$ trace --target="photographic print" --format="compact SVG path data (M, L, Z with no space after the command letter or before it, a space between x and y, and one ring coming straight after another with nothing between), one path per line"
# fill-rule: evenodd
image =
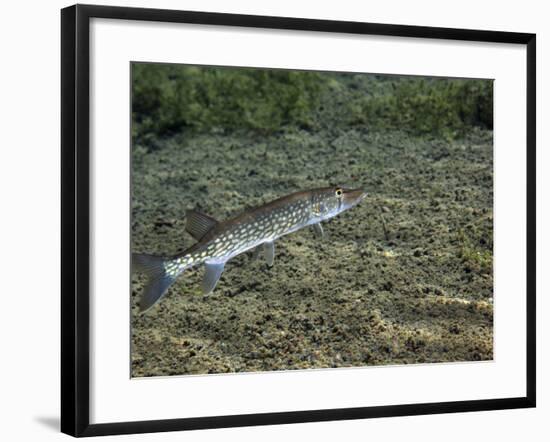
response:
M310 369L493 360L493 80L441 78L364 73L345 73L147 63L131 63L132 134L131 159L132 212L132 285L131 376L139 377Z
M509 409L536 407L536 34L504 31L190 11L75 5L61 11L61 431L78 437ZM498 296L498 328L494 328L494 296Z

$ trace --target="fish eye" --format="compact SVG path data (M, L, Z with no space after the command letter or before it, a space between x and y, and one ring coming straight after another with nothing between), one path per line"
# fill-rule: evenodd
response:
M335 195L338 197L341 197L343 193L343 190L341 188L337 188L335 191Z

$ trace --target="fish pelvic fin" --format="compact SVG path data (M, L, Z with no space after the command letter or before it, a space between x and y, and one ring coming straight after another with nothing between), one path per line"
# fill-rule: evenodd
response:
M262 251L265 258L269 267L273 266L274 257L275 253L275 247L273 241L268 241L259 245L253 250L252 255L252 260L258 260L261 255Z
M213 291L217 284L220 278L225 266L225 262L217 263L205 262L205 271L203 279L202 286L203 294L208 295Z
M264 253L268 266L271 267L273 266L275 251L274 241L268 241L263 244L264 249Z
M140 298L140 313L146 312L162 298L172 284L182 272L172 258L168 258L157 256L142 254L132 254L132 269L144 274L147 279L146 283Z

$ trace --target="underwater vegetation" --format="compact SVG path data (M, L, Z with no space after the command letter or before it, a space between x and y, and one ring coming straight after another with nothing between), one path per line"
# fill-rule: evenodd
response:
M234 69L156 64L133 63L133 132L135 141L191 130L195 132L216 130L226 132L246 130L264 134L270 134L292 126L314 130L318 128L319 108L322 102L337 101L343 118L338 123L349 127L366 125L370 128L404 130L414 134L432 134L453 138L462 137L472 125L492 130L493 114L493 81L328 73L301 71L256 69L246 68Z
M414 134L432 134L454 139L465 135L467 131L476 126L487 129L493 129L493 89L491 81L483 80L401 78L392 83L393 92L374 96L365 96L357 98L350 103L351 119L352 124L366 124L383 129L403 129Z
M217 219L226 219L250 208L299 190L336 185L363 186L370 196L354 209L323 223L324 239L305 229L279 239L273 267L244 253L230 260L215 291L204 297L200 287L203 274L201 269L185 271L162 301L144 314L139 314L139 298L146 280L135 274L132 287L132 376L146 376L489 360L493 359L493 187L492 81L307 72L265 71L134 64L132 175L132 251L164 255L178 254L196 241L186 233L185 210L194 208Z
M198 131L215 128L226 130L247 129L263 133L271 133L288 124L307 124L311 112L318 102L319 94L323 84L322 77L318 73L277 70L225 69L209 67L183 67L171 65L152 65L139 63L133 65L133 96L132 100L135 136L160 135L187 129Z

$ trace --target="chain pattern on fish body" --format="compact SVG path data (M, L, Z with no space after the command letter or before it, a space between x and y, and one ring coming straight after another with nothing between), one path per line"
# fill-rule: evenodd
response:
M274 253L274 241L278 238L308 226L313 226L316 234L324 235L320 222L329 219L354 206L364 199L367 194L361 189L349 189L338 187L328 187L293 193L258 207L250 209L229 220L219 222L209 216L193 210L186 212L187 221L186 229L198 242L180 254L170 258L139 254L132 254L133 267L147 275L148 279L141 297L140 308L142 312L146 311L162 298L168 288L186 269L202 264L206 267L202 287L205 294L210 293L215 287L222 273L226 262L237 255L254 248L257 254L262 248L270 267L273 263Z

